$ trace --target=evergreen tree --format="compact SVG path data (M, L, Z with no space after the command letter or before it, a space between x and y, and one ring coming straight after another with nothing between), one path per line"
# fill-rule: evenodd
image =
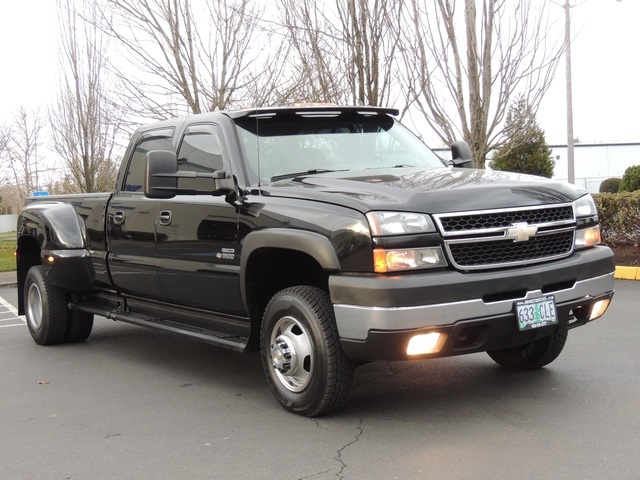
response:
M495 170L529 174L551 178L553 174L555 163L551 155L551 151L546 142L544 132L538 125L535 118L535 114L527 103L524 97L519 97L509 110L506 121L505 128L507 140L494 156L490 166Z

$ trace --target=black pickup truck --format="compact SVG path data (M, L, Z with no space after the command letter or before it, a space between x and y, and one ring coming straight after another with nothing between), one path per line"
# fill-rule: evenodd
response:
M452 146L453 162L445 163L396 120L397 109L331 106L252 109L211 113L164 121L140 128L130 140L113 193L32 198L19 216L17 259L20 310L36 343L46 345L85 340L90 335L94 315L170 332L240 351L260 351L269 385L283 408L310 417L330 412L344 403L352 381L354 367L367 361L424 359L486 351L495 362L508 368L535 369L554 361L564 347L568 330L600 317L613 297L613 254L601 245L595 202L586 191L568 184L535 177L471 169L468 145L459 141Z

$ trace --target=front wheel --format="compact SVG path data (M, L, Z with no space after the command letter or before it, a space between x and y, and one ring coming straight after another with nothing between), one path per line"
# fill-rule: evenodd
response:
M292 412L310 417L322 415L340 407L345 401L353 379L353 366L342 350L331 303L327 292L315 287L307 286L298 286L283 290L274 295L267 306L264 314L261 332L261 352L263 367L273 393L284 408Z
M525 370L530 369L538 369L554 361L560 354L563 349L567 339L568 333L566 329L562 329L556 334L533 341L527 344L515 347L490 351L486 352L494 361L500 365L508 368Z

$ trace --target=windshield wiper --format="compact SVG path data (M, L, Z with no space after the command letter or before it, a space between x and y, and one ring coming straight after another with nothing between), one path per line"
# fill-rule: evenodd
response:
M270 178L270 181L274 181L306 175L311 175L315 174L336 172L347 171L347 169L338 170L322 169L313 169L302 172L290 173L277 175Z

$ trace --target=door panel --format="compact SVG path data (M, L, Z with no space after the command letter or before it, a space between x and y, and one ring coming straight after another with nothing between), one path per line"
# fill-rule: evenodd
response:
M244 315L240 297L239 278L240 257L238 253L237 214L234 207L225 202L224 198L203 196L179 196L171 200L160 200L158 211L164 213L171 212L171 225L157 225L158 271L165 298L170 302L236 315Z
M165 298L172 303L202 308L233 315L244 315L241 301L239 284L238 225L238 213L235 207L227 202L223 196L203 195L178 195L172 199L159 200L157 226L158 272ZM187 127L178 152L178 171L194 172L201 177L179 179L178 188L204 193L211 190L212 181L205 176L224 169L230 174L226 151L220 130L214 124L198 124Z
M152 150L172 150L173 127L143 132L131 152L126 171L107 210L107 237L109 256L109 269L113 283L120 291L133 295L161 299L162 291L157 273L157 254L155 225L157 216L158 200L146 198L143 194L146 168L146 154Z
M155 232L155 222L158 206L158 200L148 199L138 194L120 194L113 198L108 210L109 265L112 279L116 287L122 292L131 294L159 298L163 297L157 273L157 254Z

